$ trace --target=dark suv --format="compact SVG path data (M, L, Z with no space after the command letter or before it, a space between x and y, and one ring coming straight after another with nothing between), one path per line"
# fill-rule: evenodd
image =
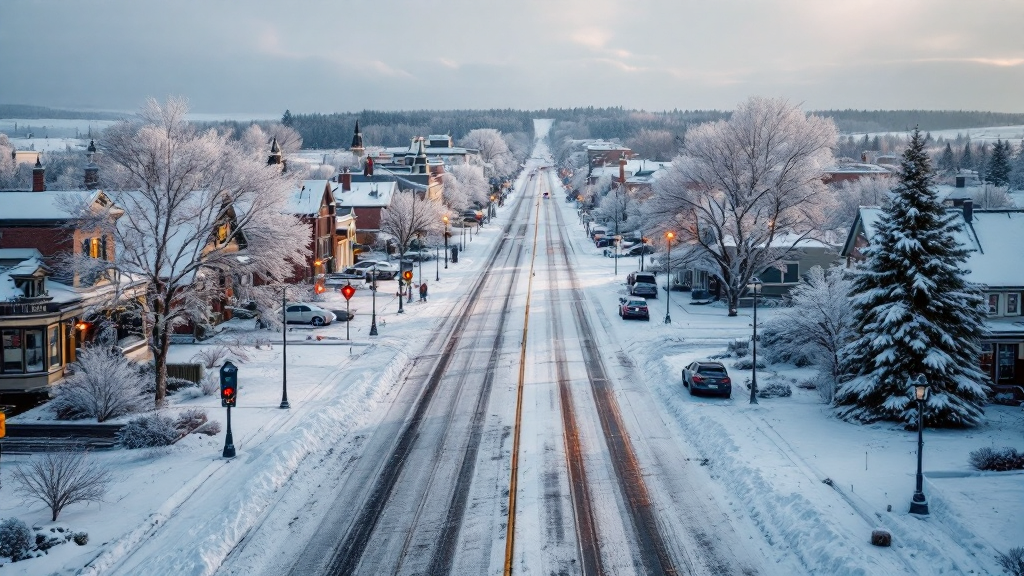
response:
M696 361L687 366L682 373L683 385L688 388L691 395L695 395L704 393L718 395L727 398L731 398L731 380L724 365L720 362L708 361Z

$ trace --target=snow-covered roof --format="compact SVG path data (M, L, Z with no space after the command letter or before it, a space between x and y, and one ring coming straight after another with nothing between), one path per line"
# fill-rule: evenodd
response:
M66 220L76 215L68 211L68 203L70 199L72 205L80 202L83 207L99 200L106 201L104 193L98 190L53 190L38 192L10 191L0 192L0 205L3 209L0 216L0 220L40 221Z
M826 169L825 172L832 174L861 174L866 176L875 175L891 175L893 172L885 167L876 164L862 163L844 163Z
M956 235L957 242L971 250L965 267L969 272L967 277L969 281L991 287L1024 287L1024 247L1024 210L974 210L970 225L966 222L962 208L948 208L961 218L962 229ZM861 207L858 218L867 237L873 236L883 209L876 207Z
M10 302L17 301L25 295L23 289L16 287L15 276L30 276L41 270L48 276L50 271L49 267L44 263L42 255L38 250L29 248L9 248L0 250L0 262L12 263L7 266L0 266L0 302ZM49 302L64 303L81 300L82 296L70 287L48 278L45 285Z
M339 187L339 183L326 180L303 180L299 186L291 191L285 209L287 213L299 215L313 215L318 213L326 189L329 185L336 196Z
M604 141L596 141L586 146L587 150L596 151L607 151L628 150L628 148L620 144Z
M334 191L336 207L386 207L390 205L392 197L399 189L398 183L392 180L370 182L360 182L352 181L351 190L343 191L340 187Z

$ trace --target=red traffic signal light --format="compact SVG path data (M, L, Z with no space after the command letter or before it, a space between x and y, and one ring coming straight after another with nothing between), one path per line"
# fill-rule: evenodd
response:
M411 270L407 270L402 273L402 275L403 279L407 281L411 281L413 277L413 273Z
M226 360L220 371L220 378L222 407L234 407L236 404L237 390L237 369L232 362Z
M355 292L355 288L350 285L352 284L347 284L342 287L340 291L346 300L350 300L352 296L353 296Z

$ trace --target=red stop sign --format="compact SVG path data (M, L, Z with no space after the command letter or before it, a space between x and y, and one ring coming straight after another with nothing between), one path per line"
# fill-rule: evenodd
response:
M355 292L355 288L348 284L341 288L341 292L347 301L353 296Z

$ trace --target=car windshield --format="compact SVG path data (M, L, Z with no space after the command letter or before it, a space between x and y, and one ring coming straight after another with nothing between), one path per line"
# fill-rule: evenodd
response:
M646 306L646 301L640 300L632 300L627 303L627 306L639 307Z

